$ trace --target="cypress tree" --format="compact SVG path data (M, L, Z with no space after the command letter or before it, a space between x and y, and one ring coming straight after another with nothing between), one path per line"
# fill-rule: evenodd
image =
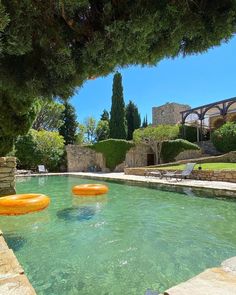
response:
M126 112L127 130L127 139L130 140L131 140L133 135L133 131L139 128L141 123L141 121L140 114L139 114L137 106L131 101L130 100L128 104L126 107Z
M116 72L113 79L112 100L112 104L111 109L109 126L110 128L110 138L122 139L126 139L126 135L127 133L126 129L125 110L125 105L123 97L122 76L119 72Z
M146 128L148 126L147 115L146 115L143 120L142 127L142 128Z
M66 146L68 144L74 144L76 140L76 135L77 125L75 109L72 105L67 102L64 105L65 108L62 114L61 120L63 121L63 125L59 128L59 132L64 138Z

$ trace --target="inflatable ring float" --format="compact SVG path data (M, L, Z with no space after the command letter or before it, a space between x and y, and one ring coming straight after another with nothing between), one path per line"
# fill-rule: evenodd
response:
M16 194L18 195L13 195L2 197L0 199L0 215L18 215L25 214L37 211L40 211L44 209L48 206L50 202L50 198L48 196L40 194Z
M77 185L72 188L72 191L74 195L85 196L95 196L103 194L105 194L108 192L108 188L106 185L98 184L83 184L81 185Z

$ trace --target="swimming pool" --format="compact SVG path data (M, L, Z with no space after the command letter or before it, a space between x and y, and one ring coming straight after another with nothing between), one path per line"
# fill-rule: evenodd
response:
M106 183L110 189L108 195L95 198L77 198L72 196L71 187L76 184L98 182L70 176L20 177L17 182L17 193L24 193L31 192L48 194L51 198L50 207L42 212L20 216L0 217L0 226L9 245L14 250L17 257L38 295L96 295L144 294L147 289L162 291L193 276L208 267L216 266L222 261L236 254L236 201L220 200L209 198L199 198L190 193L184 194L116 183Z

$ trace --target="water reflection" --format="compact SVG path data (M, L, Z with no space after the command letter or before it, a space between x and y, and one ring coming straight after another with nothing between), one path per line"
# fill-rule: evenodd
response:
M107 201L107 197L105 196L101 196L97 197L87 197L73 198L72 205L72 207L62 209L57 212L57 217L64 220L69 221L78 221L82 222L83 221L89 220L94 217L93 216L99 212L100 212L104 205Z
M84 221L89 220L94 216L96 212L95 208L88 206L84 206L82 207L77 207L79 208L74 207L68 208L63 209L57 212L57 216L60 220L61 219L68 221Z

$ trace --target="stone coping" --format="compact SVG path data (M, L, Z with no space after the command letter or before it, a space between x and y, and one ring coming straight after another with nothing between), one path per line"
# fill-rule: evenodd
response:
M78 176L82 178L102 180L109 181L116 181L126 183L141 185L145 184L149 186L168 190L175 191L179 189L180 192L186 189L190 189L199 194L206 192L213 196L236 197L236 183L232 183L219 181L208 181L188 179L178 182L174 180L170 180L161 179L153 177L153 178L149 177L134 175L127 175L123 173L103 173L99 172L95 173L85 172L66 172L64 173L52 173L24 175L17 175L17 179L18 177L54 176L64 175L73 176Z
M196 276L187 281L182 283L167 290L163 295L236 295L236 257L231 258L226 260L222 263L220 267L208 269Z
M0 232L0 294L5 295L36 295L35 291L31 285L23 270L12 250L8 248L1 231Z

